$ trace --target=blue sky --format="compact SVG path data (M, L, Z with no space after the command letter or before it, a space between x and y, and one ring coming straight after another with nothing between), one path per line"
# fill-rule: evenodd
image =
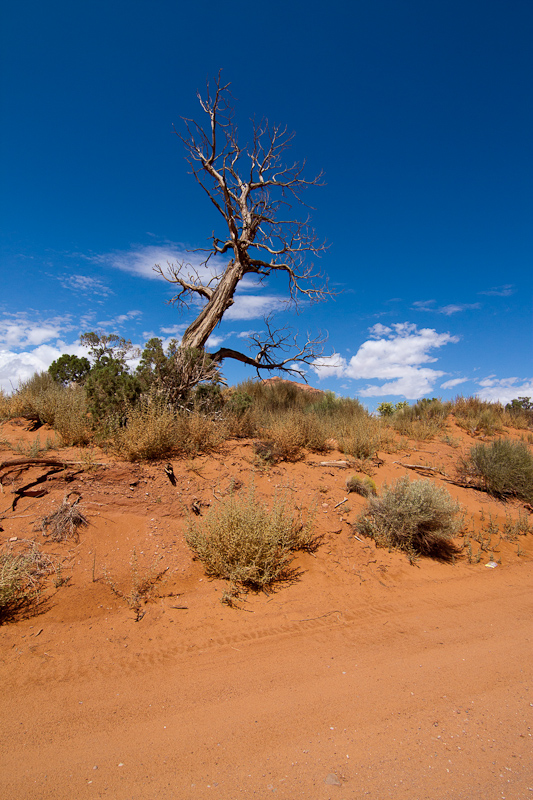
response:
M339 294L326 303L303 307L299 316L284 311L285 284L274 279L260 289L246 288L215 333L216 341L237 349L246 348L245 332L261 330L263 313L278 310L280 324L292 323L302 336L328 331L324 365L307 371L310 384L358 398L372 409L381 401L476 394L492 401L533 394L532 266L533 241L532 64L533 6L529 0L366 0L253 4L236 0L233 4L131 1L26 2L5 4L1 26L2 76L2 286L0 296L0 384L6 391L65 352L82 352L77 343L81 332L97 329L125 336L141 346L150 336L178 337L191 317L166 304L173 288L152 273L153 264L181 258L189 248L201 247L220 223L188 170L173 124L180 130L181 117L202 117L195 94L221 69L236 99L236 117L244 136L251 116L287 125L295 134L290 159L306 160L309 177L324 170L325 186L308 191L314 228L330 247L316 264ZM252 376L254 372L227 360L222 371L230 384Z

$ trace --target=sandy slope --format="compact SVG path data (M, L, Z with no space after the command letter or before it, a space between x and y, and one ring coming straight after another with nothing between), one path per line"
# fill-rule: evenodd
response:
M48 607L39 616L0 627L1 724L0 731L0 797L14 799L106 797L127 800L210 798L392 798L471 798L519 800L533 796L532 582L533 536L521 537L520 544L503 542L492 548L501 565L493 569L463 559L452 566L423 560L413 568L401 554L384 552L351 537L349 524L365 501L351 494L348 503L333 509L345 496L346 471L316 465L343 456L307 454L303 461L262 471L254 467L250 443L232 443L221 453L192 461L172 461L178 484L172 488L161 465L121 465L99 453L94 458L103 464L89 471L73 466L42 484L49 492L41 498L22 496L13 511L4 512L2 539L34 536L32 525L71 492L78 493L91 522L77 544L43 545L69 563L70 584L49 595ZM302 579L274 594L249 597L241 611L220 604L223 581L207 581L182 540L187 512L195 499L203 507L220 502L233 480L243 481L243 492L253 479L262 498L287 491L296 506L318 502L317 527L327 536L318 554L298 556ZM451 474L459 453L472 442L454 427L461 446L454 449L439 442L411 443L410 451L384 455L374 477L378 486L407 472L395 462L428 463ZM131 588L131 555L135 546L141 571L155 564L169 568L159 599L145 607L140 622L103 579L104 570L124 593ZM481 514L503 521L506 511L516 516L520 506L499 504L481 493L442 482L466 508L466 518L479 527ZM3 477L2 511L11 505L11 491L38 475L40 467ZM21 424L4 424L0 437L12 442L33 437ZM79 452L61 450L61 457L79 461ZM0 451L0 460L15 457L8 449Z

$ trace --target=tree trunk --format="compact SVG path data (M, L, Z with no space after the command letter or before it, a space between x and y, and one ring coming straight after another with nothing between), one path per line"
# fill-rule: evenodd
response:
M198 316L189 326L183 335L181 345L185 348L193 348L202 349L213 331L220 322L225 312L234 302L233 297L238 284L242 277L242 271L239 264L232 264L226 271L220 282L207 303Z

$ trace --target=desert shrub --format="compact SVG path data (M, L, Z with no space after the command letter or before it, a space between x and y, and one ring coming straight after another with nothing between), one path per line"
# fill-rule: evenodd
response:
M458 551L453 539L461 527L461 520L457 519L459 507L446 490L427 480L416 480L411 482L407 477L399 479L392 487L386 487L379 498L370 498L367 509L360 515L353 527L362 535L373 538L378 546L405 551L412 560L422 555L445 560L451 559Z
M178 451L188 456L194 456L201 452L206 453L214 450L222 444L228 437L228 427L225 421L214 419L196 410L191 412L184 411L177 416L177 433L175 445Z
M44 583L47 577L55 568L51 560L41 552L35 542L17 543L17 549L10 543L4 544L0 550L0 624L13 620L38 610L41 595Z
M404 402L396 404L393 414L389 417L388 421L392 428L402 435L417 440L429 440L445 428L446 420L451 408L451 403L444 403L438 398L423 398L411 406Z
M35 373L29 380L20 383L19 387L12 397L12 409L17 411L17 416L22 416L39 424L46 423L53 426L58 405L65 389L53 380L47 372Z
M160 569L157 565L153 565L146 570L140 571L137 554L134 547L131 558L130 563L131 576L129 588L120 589L115 580L109 573L106 567L103 568L103 580L115 595L125 601L128 606L134 613L135 621L140 621L145 613L144 606L160 597L159 588L160 584L169 568Z
M153 394L143 395L137 405L127 408L125 424L115 429L112 434L111 443L114 450L122 457L129 461L156 459L167 457L176 449L180 432L180 427L176 414L161 397Z
M365 459L373 456L388 443L389 439L384 424L378 419L365 415L361 415L354 418L348 423L337 429L336 436L341 452L348 454L360 459Z
M258 502L253 486L246 496L231 495L221 504L211 508L205 519L200 522L190 519L186 536L187 544L202 563L208 577L225 579L245 589L260 590L296 577L296 571L291 567L294 552L300 550L312 552L319 546L320 539L313 535L312 517L304 523L290 513L286 499L277 499L271 509Z
M519 429L526 429L533 426L533 403L530 397L521 397L513 399L510 403L505 406L505 414L504 416L505 424L511 427Z
M240 419L253 404L253 399L249 393L241 390L238 390L231 393L226 401L225 410L230 414Z
M87 397L84 388L76 385L66 387L57 397L53 428L60 435L64 444L68 446L77 446L87 444L91 439L91 428L88 413Z
M158 391L174 408L195 406L204 411L221 409L223 402L219 385L221 378L220 368L203 349L193 348L182 348L176 339L171 340L165 353L161 339L152 338L147 343L142 353L136 375L140 382L143 391Z
M473 447L468 457L459 464L459 472L461 477L468 478L476 485L497 497L503 498L513 496L529 502L533 502L533 456L527 445L521 442L516 442L506 439L500 439L488 444L480 444Z
M468 431L472 435L484 434L488 436L494 435L502 430L504 410L500 403L491 403L483 401L476 397L457 397L453 405L453 412L457 425Z
M361 478L358 476L352 476L346 480L346 488L349 493L357 493L364 497L377 494L376 483L368 476Z

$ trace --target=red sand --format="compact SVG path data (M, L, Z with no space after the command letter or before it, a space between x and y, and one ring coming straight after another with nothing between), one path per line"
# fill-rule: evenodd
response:
M119 464L95 450L95 460L106 464L87 472L73 466L40 485L49 491L44 497L22 497L11 512L12 491L45 471L39 465L18 473L2 471L2 538L38 538L45 550L67 560L70 584L51 591L45 613L0 628L2 697L0 759L0 796L9 800L93 798L120 800L266 798L444 800L448 798L522 800L533 796L532 578L533 536L521 536L519 543L500 542L493 554L502 563L491 569L463 558L453 566L422 559L413 567L402 554L377 550L371 542L353 539L349 525L365 502L356 494L334 509L346 495L344 481L354 471L316 466L320 461L344 458L340 453L308 454L301 462L258 470L250 442L230 443L219 455L172 462L178 485L172 488L162 465ZM275 492L287 492L295 505L318 503L317 530L327 535L316 555L299 555L295 562L304 571L299 581L270 595L249 595L240 611L219 603L225 582L207 580L183 540L187 512L195 499L205 511L227 492L232 479L242 480L244 492L253 479L260 497L269 500ZM462 442L456 449L439 442L411 443L409 453L384 454L373 478L379 486L408 472L394 461L431 464L453 475L453 465L473 441L450 422L451 433ZM34 523L59 504L67 492L77 492L91 525L81 532L79 543L52 544L33 531ZM104 570L125 594L131 587L131 556L135 546L141 572L156 564L169 568L159 599L145 606L140 622L103 579ZM519 514L520 504L502 504L479 492L438 479L466 509L466 520ZM0 438L13 442L36 438L20 423L4 423ZM80 461L80 450L63 450L45 455ZM11 450L3 449L0 461L17 457Z

